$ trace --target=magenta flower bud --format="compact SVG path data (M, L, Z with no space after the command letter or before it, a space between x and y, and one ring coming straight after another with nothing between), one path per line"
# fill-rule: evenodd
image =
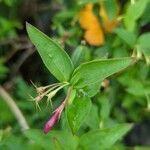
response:
M59 112L54 112L50 119L47 121L44 127L44 133L47 134L52 128L58 120L59 118Z
M65 101L63 101L59 107L54 111L52 115L46 123L43 130L44 130L45 135L46 134L50 131L51 131L51 130L53 127L57 122L58 121L63 110L65 105Z

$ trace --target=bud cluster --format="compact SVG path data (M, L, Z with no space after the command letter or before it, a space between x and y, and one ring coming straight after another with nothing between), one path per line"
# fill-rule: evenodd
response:
M46 96L47 98L47 107L50 101L51 105L52 105L52 101L51 103L52 98L56 95L59 90L61 90L61 89L69 84L68 82L63 82L61 83L57 83L45 86L38 87L32 83L36 89L37 94L38 94L35 98L31 97L33 102L34 101L35 101L36 107L37 108L40 110L41 110L39 104L39 103L43 98L44 97Z

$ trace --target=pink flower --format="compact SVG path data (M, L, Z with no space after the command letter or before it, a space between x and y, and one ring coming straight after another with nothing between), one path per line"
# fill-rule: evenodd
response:
M54 111L52 115L46 123L43 130L44 130L45 135L46 134L50 131L51 131L51 130L53 127L57 122L58 121L63 110L65 105L65 101L63 101L59 107Z

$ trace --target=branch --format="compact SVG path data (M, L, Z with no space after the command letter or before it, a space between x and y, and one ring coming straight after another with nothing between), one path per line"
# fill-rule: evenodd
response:
M4 100L7 104L16 118L18 122L21 127L21 130L24 130L29 129L29 126L21 111L18 107L15 102L12 98L2 86L0 86L0 95Z

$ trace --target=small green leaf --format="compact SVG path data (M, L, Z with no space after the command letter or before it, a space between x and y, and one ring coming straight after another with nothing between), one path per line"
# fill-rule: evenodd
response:
M147 0L139 0L137 1L133 4L129 4L126 12L124 17L124 21L125 25L128 30L129 31L133 31L133 28L134 30L136 24L136 20L138 20L142 15L143 14L148 2L150 1Z
M145 33L140 36L137 41L137 45L136 48L137 46L137 51L141 52L144 56L146 60L147 64L150 64L150 43L148 39L150 39L150 32L146 33Z
M110 149L112 145L124 135L130 130L132 126L128 124L124 124L120 125L117 125L114 127L101 130L99 130L91 131L81 136L80 141L79 143L82 149L90 150L94 149L92 150L101 150Z
M91 105L91 100L87 97L77 97L77 95L72 104L67 107L67 116L69 125L73 133L76 133L79 129L83 122L86 118L88 115L90 111Z
M34 129L30 129L25 131L24 132L25 136L31 140L35 143L40 145L45 149L55 150L59 147L60 149L67 150L76 150L78 145L78 137L74 136L70 133L65 131L54 131L54 130L49 133L49 134L45 136L43 132L40 130Z
M127 44L128 44L132 49L135 44L136 40L136 35L133 33L126 30L122 28L117 28L117 30L116 28L114 32L118 35L119 39L120 38Z
M27 23L27 31L30 38L33 43L37 49L45 65L52 74L60 81L68 81L73 70L73 65L70 58L69 57L65 51L51 39L46 35L33 26Z
M92 106L90 110L90 112L86 119L84 124L86 125L84 126L88 126L91 130L98 129L99 129L99 121L100 123L99 111L98 106L94 104L92 104Z
M109 20L114 20L112 19L116 18L118 12L118 8L116 0L106 0L104 1L103 1L105 8L109 18Z
M87 47L80 45L82 46L78 46L73 53L71 58L74 65L76 67L80 64L86 61L90 58L90 54L87 48Z
M36 144L38 144L42 146L43 148L48 149L54 149L54 147L53 142L49 139L47 139L51 137L49 137L47 138L41 130L33 129L29 129L24 131L24 135L29 139Z
M143 34L139 37L137 41L137 45L139 46L138 49L139 50L144 53L144 54L149 56L150 58L150 43L148 39L150 39L150 32Z
M121 58L117 59L112 59L100 60L96 60L86 63L82 64L78 67L75 70L71 79L71 83L77 88L81 88L90 87L90 85L102 82L104 79L111 75L124 69L130 65L134 62L134 59L132 58Z
M57 22L61 22L61 23L66 21L66 20L71 18L72 19L76 14L77 13L73 10L63 10L65 11L61 11L57 13L54 17L54 20L52 21Z

